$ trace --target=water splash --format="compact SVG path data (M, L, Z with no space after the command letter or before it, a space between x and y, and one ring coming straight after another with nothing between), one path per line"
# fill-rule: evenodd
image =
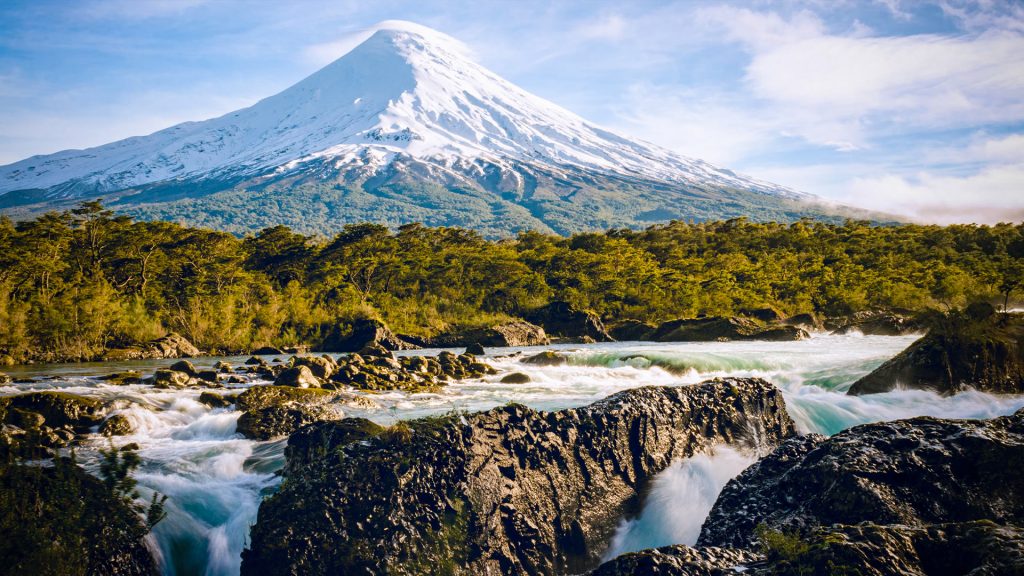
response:
M460 410L484 410L513 401L543 411L584 405L625 389L651 385L687 385L718 376L762 377L776 384L783 392L789 412L800 430L831 434L857 424L925 415L958 418L987 418L1010 413L1024 406L1024 396L997 396L971 391L945 398L926 391L901 391L857 397L844 395L852 383L908 346L916 337L819 336L800 342L610 343L582 346L551 346L569 359L566 365L544 367L522 363L523 357L546 348L493 349L486 360L500 370L497 375L452 384L432 394L385 393L372 395L380 410L346 408L347 415L367 417L381 423ZM134 368L147 374L173 361L161 360L124 363L18 367L17 377L36 377L35 381L2 387L1 394L53 388L101 398L130 420L137 431L116 443L138 442L143 464L137 475L143 499L155 490L170 496L167 518L157 526L152 538L162 558L165 575L238 575L241 554L260 502L280 481L274 473L283 466L283 441L257 442L242 439L234 432L239 412L210 408L198 402L199 389L159 390L146 385L114 386L93 376ZM691 543L724 483L749 463L747 457L720 446L714 455L702 455L674 464L655 480L644 510L639 517L623 524L608 553L671 543ZM96 470L95 449L106 446L108 440L97 437L78 453L84 465ZM525 372L532 382L519 385L499 383L510 372ZM219 358L195 359L198 368L211 367ZM437 354L429 349L401 354ZM240 366L245 358L225 359Z
M674 544L695 545L704 521L725 484L754 462L755 456L743 454L729 447L720 446L711 454L700 454L687 459L674 462L654 478L640 515L634 519L624 520L620 523L603 559L608 560L624 553Z

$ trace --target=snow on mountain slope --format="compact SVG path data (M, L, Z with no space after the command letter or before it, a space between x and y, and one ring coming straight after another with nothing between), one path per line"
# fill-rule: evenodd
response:
M146 136L130 138L102 146L29 158L0 168L0 194L18 190L45 189L54 200L117 191L159 182L236 179L297 171L308 165L380 169L398 159L421 161L440 170L463 170L481 162L498 166L518 163L544 167L549 170L580 169L666 183L713 185L797 199L808 197L789 189L751 179L600 128L561 107L526 92L473 62L456 39L412 23L389 22L349 53L295 85L248 108L210 120L184 123Z

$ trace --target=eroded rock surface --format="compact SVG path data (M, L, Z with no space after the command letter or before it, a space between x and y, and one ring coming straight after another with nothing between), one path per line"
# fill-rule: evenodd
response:
M474 414L423 419L384 428L353 419L309 425L290 437L284 483L278 493L264 501L243 558L242 574L574 574L596 567L621 516L640 507L640 494L650 479L676 459L685 458L720 443L773 445L794 434L794 425L786 413L781 393L769 383L758 379L728 379L681 387L648 387L624 391L586 407L545 413L514 404Z
M904 351L852 385L848 394L855 395L885 392L898 388L912 388L933 390L945 395L954 394L970 387L993 393L1024 393L1024 314L998 314L986 305L976 306L962 315L951 315Z
M1024 525L1024 480L1019 472L1024 468L1024 409L1012 415L988 420L945 420L926 417L854 427L827 439L814 435L791 439L728 483L720 495L702 529L698 545L749 547L756 545L755 528L762 523L771 529L805 534L820 526L866 522L914 526L987 520L1006 525Z

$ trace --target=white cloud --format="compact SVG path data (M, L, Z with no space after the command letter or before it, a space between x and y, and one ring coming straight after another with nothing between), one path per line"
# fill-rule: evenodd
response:
M856 205L905 215L921 221L944 224L953 223L990 223L1024 220L1024 202L1021 195L1024 190L1024 163L1015 165L989 167L972 176L962 177L940 176L925 172L911 177L892 175L856 178L849 183L845 193L837 199Z
M639 84L631 87L621 108L615 111L616 120L609 126L621 133L645 139L687 155L725 166L733 165L745 157L756 152L782 135L779 119L759 112L731 99L728 95L692 90L685 90L674 87Z
M817 15L803 10L786 18L775 13L728 7L716 7L699 11L699 19L722 30L728 39L745 47L752 57L743 76L751 97L788 122L787 133L843 152L871 146L876 137L894 132L977 127L992 123L1023 121L1024 113L1024 34L1014 32L1005 26L972 35L948 36L926 34L896 37L874 35L858 21L844 33L829 32Z
M574 30L575 35L581 39L592 40L609 40L613 41L622 39L628 30L629 24L625 18L618 14L608 14L588 20L577 26Z

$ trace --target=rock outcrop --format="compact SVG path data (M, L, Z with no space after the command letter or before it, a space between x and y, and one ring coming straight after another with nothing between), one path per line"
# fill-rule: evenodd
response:
M361 319L354 321L347 332L343 332L341 327L334 327L324 340L320 349L327 352L357 352L369 346L379 346L389 350L401 350L414 349L418 346L401 339L392 332L383 322L373 319Z
M689 457L719 443L774 445L795 433L779 390L760 379L727 379L692 386L639 388L618 393L587 407L544 413L514 404L474 414L427 418L381 428L365 421L349 419L308 425L289 438L285 479L279 491L262 503L249 549L243 553L242 574L511 574L578 573L596 566L620 518L639 507L640 495L651 479L675 459Z
M542 327L548 335L553 336L571 338L588 338L598 342L612 341L613 339L609 334L599 316L593 312L580 309L565 301L557 301L532 311L525 315L525 320Z
M610 335L617 341L643 341L650 340L652 335L657 328L656 325L636 320L623 320L610 326L608 330Z
M104 353L102 357L103 361L115 361L145 359L176 358L198 357L203 353L184 337L175 333L170 333L162 337L141 345L109 350Z
M737 573L732 568L764 560L762 555L745 550L710 547L702 548L693 548L683 545L674 545L659 548L624 554L603 564L598 568L588 573L588 576L724 576Z
M931 329L929 333L902 352L853 384L848 394L857 395L885 392L899 388L930 389L945 395L954 394L970 387L993 393L1024 393L1024 314L998 314L990 308L976 306L965 313L951 315Z
M809 338L809 334L804 330L795 326L766 324L750 318L736 317L705 317L699 318L673 320L663 323L649 335L649 339L658 342L697 342L745 340L793 341Z
M487 347L513 347L546 345L551 342L543 328L524 321L515 321L484 328L477 328L458 330L429 339L429 346L446 348L467 346L474 343Z
M814 435L790 439L770 455L760 460L726 485L702 528L698 545L750 547L756 544L755 528L762 523L771 529L807 535L816 527L865 522L921 527L930 525L988 520L1003 525L1024 526L1024 484L1019 473L1024 465L1024 409L1010 416L981 421L922 418L857 426L827 439Z
M831 324L835 326L833 333L841 335L853 332L859 332L867 336L897 336L922 332L925 328L921 321L906 314L883 311L864 311L845 318L831 320Z
M147 531L136 511L120 498L110 493L103 483L67 459L59 459L51 466L0 464L0 543L1 573L8 574L80 574L90 576L156 576L159 572L155 561L143 541Z
M376 406L372 400L349 393L330 391L322 389L272 385L252 386L235 398L236 408L243 413L238 419L236 431L248 439L267 440L289 435L307 424L344 418L344 408L348 406L371 408Z
M920 526L861 524L855 526L841 525L816 530L805 539L796 553L770 554L766 565L746 572L753 575L794 576L809 574L856 574L860 576L949 575L999 575L1012 576L1024 574L1024 529L1014 526L1002 526L986 520L960 523Z
M16 456L39 458L49 455L52 450L64 447L71 443L77 435L89 432L103 421L105 406L97 400L64 392L43 391L0 397L0 421L3 425L0 431L0 443L4 444L4 449Z
M801 539L779 534L768 541L763 551L710 547L671 546L622 555L602 565L588 576L728 576L740 573L751 576L856 575L860 576L951 575L996 575L1015 576L1024 573L1024 530L1015 526L1000 526L987 520L961 523L931 525L920 527L865 523L854 526L838 525L816 529Z

